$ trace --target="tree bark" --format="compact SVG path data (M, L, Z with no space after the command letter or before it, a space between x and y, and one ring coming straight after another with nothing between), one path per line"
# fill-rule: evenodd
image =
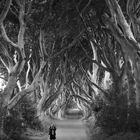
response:
M140 65L139 67L140 60L138 58L137 51L140 51L140 46L139 42L137 42L132 31L131 26L130 26L125 18L123 13L117 1L116 0L112 1L110 0L106 0L106 2L111 13L112 18L110 21L109 17L105 18L107 19L107 24L112 32L112 33L117 41L118 41L121 46L123 51L125 55L125 58L126 62L131 60L133 69L135 79L136 97L135 102L136 100L136 105L138 110L140 110L140 84L139 86L140 80L140 73L139 75ZM122 32L119 27L120 25L123 31L124 32Z
M11 96L16 85L17 78L15 74L11 75L10 75L8 79L8 84L7 82L6 89L5 87L2 97L3 95L2 99L3 97L2 102L3 102L2 107L5 108L8 104L10 100Z

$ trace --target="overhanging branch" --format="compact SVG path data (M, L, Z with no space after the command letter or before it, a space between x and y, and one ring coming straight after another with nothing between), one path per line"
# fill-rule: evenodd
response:
M84 30L80 32L78 36L76 36L73 40L68 46L64 48L60 51L53 55L46 60L48 60L52 59L58 56L68 49L74 46L77 41L81 36L84 32Z
M92 61L90 62L94 63L105 70L106 71L111 72L113 70L111 68L107 68L105 67L101 64L95 60L94 60L90 57L89 56L87 53L87 52L84 48L81 42L79 43L82 45L80 45L85 53L87 58L90 60L88 61Z
M7 81L7 79L3 77L0 76L0 80L1 79L5 81Z
M62 80L61 83L58 88L56 92L54 93L52 93L54 94L50 96L42 103L41 110L39 111L44 111L48 109L53 102L59 95L60 94L62 89L63 89L63 85L64 87Z
M91 85L93 85L103 93L102 95L106 102L109 103L109 102L106 96L109 94L106 92L101 88L93 82L91 81L88 75L85 71L83 67L82 66L81 62L80 61L80 65L81 71L82 71L84 75L87 80L87 82Z
M0 59L2 63L8 71L9 72L10 72L9 67L4 61L1 56Z
M2 24L7 15L8 12L11 4L12 0L7 0L3 9L0 15L0 24Z
M92 99L81 86L77 83L75 79L73 79L73 83L83 92L86 96L87 97L92 101Z
M18 105L18 103L25 95L29 94L35 90L39 85L40 79L42 78L40 78L42 75L42 71L46 63L47 62L42 62L42 63L39 70L34 79L31 85L26 89L16 94L11 100L8 105L9 110L10 109L13 108L17 103Z
M10 44L14 47L18 47L18 45L11 40L9 38L7 35L7 34L4 27L3 23L1 23L0 27L2 36L4 40Z
M85 98L79 95L72 95L72 96L81 100L87 103L87 104L91 104L92 102L89 101Z
M44 59L46 55L48 58L48 54L45 48L44 39L44 33L41 29L40 31L40 35L39 39L40 47L40 51L41 55L43 58Z
M135 52L140 51L140 44L139 46L138 42L136 42L127 37L126 37L120 32L118 28L114 23L115 22L113 22L108 18L110 17L105 16L106 20L105 23L106 21L106 25L107 23L109 27L112 32L112 33L115 38L119 43L122 47L123 51L128 53L130 50L131 55L130 53L131 56L132 52Z
M32 86L31 86L27 89L23 90L20 92L16 94L16 97L15 95L13 99L12 97L12 99L8 104L8 109L11 109L16 106L23 97L28 94L34 91L36 89Z
M111 4L107 7L114 12L110 13L112 14L112 18L115 14L116 16L114 20L117 21L117 22L121 27L123 31L125 36L129 38L129 39L135 41L133 42L137 42L135 39L132 31L129 24L127 22L122 11L120 6L116 0L111 1L113 0L106 0L106 3L110 3Z

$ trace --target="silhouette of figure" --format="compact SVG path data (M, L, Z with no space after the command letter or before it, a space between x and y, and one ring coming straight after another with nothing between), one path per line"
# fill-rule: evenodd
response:
M49 129L50 140L55 140L56 138L56 129L55 125L51 125Z

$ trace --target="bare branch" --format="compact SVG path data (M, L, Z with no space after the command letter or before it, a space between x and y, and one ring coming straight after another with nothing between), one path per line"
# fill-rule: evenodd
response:
M10 37L8 37L3 24L2 22L0 26L2 36L4 40L10 44L14 47L18 47L18 45L13 42L11 42L13 41L8 38Z
M138 42L136 42L133 40L127 37L127 35L125 38L124 34L121 33L118 29L118 27L114 24L115 23L111 21L107 15L105 16L106 20L105 23L106 21L106 25L107 23L109 27L113 34L113 35L115 38L119 43L122 47L123 51L127 51L128 54L129 50L128 52L128 46L131 51L130 52L131 54L130 55L131 57L132 52L140 51L140 46Z
M136 11L133 11L137 13L140 9L140 1L138 1L136 7Z
M35 76L33 81L32 81L31 85L34 85L39 83L42 76L42 72L46 64L46 62L44 60L41 64L40 68L38 72Z
M81 61L80 63L80 67L85 76L86 76L87 80L97 88L103 92L103 93L108 94L103 90L97 85L91 81L88 75L85 71L83 67L82 66Z
M48 0L43 0L43 1L38 4L44 4L48 2Z
M125 35L127 37L131 40L134 40L132 41L137 42L134 37L133 33L132 33L130 25L128 24L125 18L120 6L116 0L111 1L113 0L106 0L107 4L109 2L111 6L107 7L111 10L113 10L112 16L116 15L116 18L118 23L122 28Z
M136 23L139 25L140 25L140 18L135 18L134 16L135 22Z
M23 97L28 94L34 91L36 89L32 86L31 86L27 89L23 90L20 92L16 94L17 95L13 97L8 104L8 109L11 109L16 106Z
M11 4L10 10L17 18L18 16L18 10L14 4Z
M2 24L7 15L8 12L11 4L12 0L7 0L5 4L5 6L2 11L0 15L0 24Z
M24 37L25 29L26 25L24 21L25 13L25 6L24 2L26 1L22 0L24 1L22 5L20 2L22 1L17 0L19 4L20 9L19 12L19 17L20 27L18 35L18 46L20 49L22 58L25 58L24 45L25 41L24 43Z
M81 42L79 43L82 45L80 45L85 53L87 58L93 63L94 63L105 70L106 71L111 72L113 70L111 68L107 68L105 67L101 64L95 60L94 60L90 57L89 56L87 53L87 52L84 48Z
M115 15L114 10L110 1L111 0L106 0L106 3L109 9L112 16L112 17L111 21L112 19L115 23L115 20L116 16L115 18L116 14Z
M133 11L131 10L133 10L134 2L136 0L128 0L127 2L126 11L127 9L127 14L130 15L131 15Z
M11 55L10 55L8 50L7 47L5 47L0 41L1 48L1 50L2 48L1 53L3 53L3 54L6 58L8 60L8 64L6 65L10 65L8 66L13 65L13 60Z
M83 67L82 66L81 62L80 61L80 65L81 71L82 71L84 75L87 80L87 82L91 85L93 85L103 93L102 95L106 102L109 103L109 102L106 96L109 94L106 92L101 88L97 85L91 81L88 75L85 71Z
M29 4L26 15L29 15L32 9L33 0L30 0Z
M106 48L105 50L105 46L103 46L102 55L103 53L103 59L102 60L105 64L106 66L107 64L107 68L108 66L111 70L112 72L113 70L109 60L108 59L105 52Z
M78 36L74 38L72 42L66 47L65 47L60 51L48 58L49 60L54 58L58 56L65 51L70 48L74 46L77 41L81 36L83 34L84 30L82 31L81 32Z
M5 80L3 81L7 81L7 79L1 76L0 75L0 79Z
M74 0L74 5L77 12L82 22L85 29L85 31L87 35L87 37L89 41L94 40L92 38L89 33L87 25L82 15L79 10L78 6L76 4ZM96 44L98 46L97 43L96 43L93 41L95 45ZM89 0L89 4L90 2L90 0Z
M88 0L88 2L82 10L81 13L82 15L84 13L90 4L91 2L91 0Z
M27 89L23 90L15 95L11 100L8 105L9 110L10 109L14 107L25 95L29 94L35 90L39 85L40 79L41 81L42 71L43 69L46 63L47 62L42 62L42 63L39 70L34 79L32 83L31 84Z
M17 17L17 16L16 12L11 9L13 8L10 8L10 10L12 13L13 14Z
M22 7L24 5L25 7L25 0L15 0L19 7Z
M40 35L39 39L40 47L40 51L41 55L43 58L44 60L45 54L48 58L48 54L45 48L44 39L44 33L41 29L40 31Z
M86 92L77 82L74 78L73 80L74 84L78 87L79 87L79 88L86 96L87 97L92 101L92 99Z
M59 95L63 89L64 85L62 80L61 83L58 88L56 92L54 93L52 93L54 94L50 96L42 103L41 110L39 111L44 111L48 109L53 102Z
M3 64L8 71L9 72L10 72L9 67L4 61L1 56L0 59Z
M85 98L79 95L72 95L72 96L81 100L89 104L93 103L89 101Z
M29 83L29 78L28 78L31 67L30 64L30 59L32 55L32 53L30 51L29 59L27 63L27 68L28 66L26 74L26 89L28 87Z

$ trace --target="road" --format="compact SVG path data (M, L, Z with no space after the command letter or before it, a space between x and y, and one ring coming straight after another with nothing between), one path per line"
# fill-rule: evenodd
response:
M87 136L86 135L86 129L82 121L78 120L57 120L56 122L55 120L56 128L57 128L56 131L56 140L88 140ZM29 138L32 140L49 140L48 135L43 135L45 136L33 136Z
M86 129L83 124L82 121L78 120L63 120L61 121L56 121L56 128L57 126L56 135L56 140L88 140L87 136L86 135Z

